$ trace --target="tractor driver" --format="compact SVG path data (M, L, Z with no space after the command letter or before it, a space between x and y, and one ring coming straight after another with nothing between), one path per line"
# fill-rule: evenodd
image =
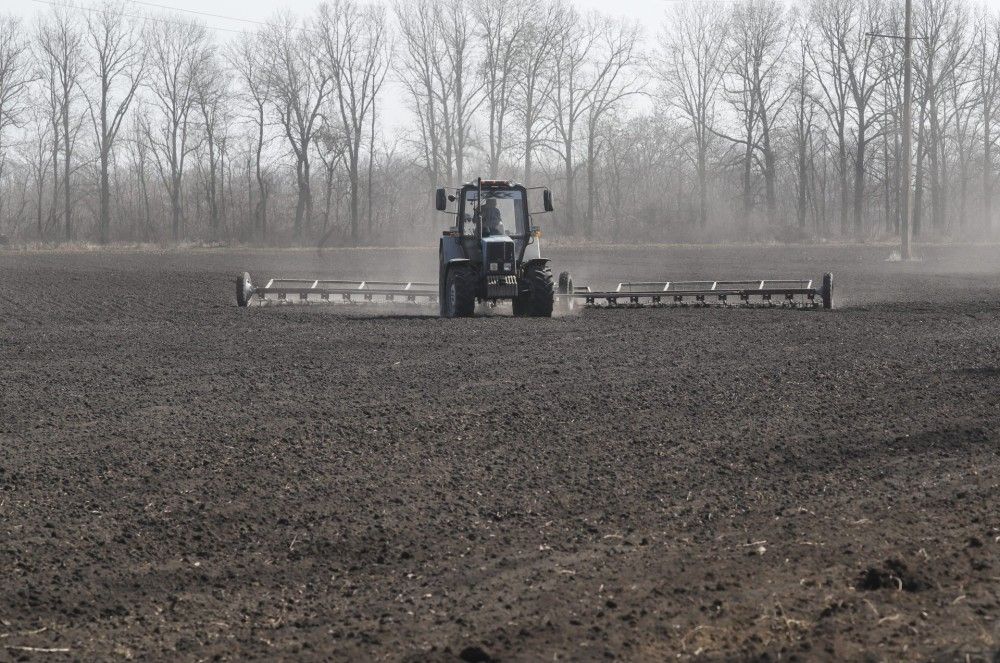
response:
M504 230L501 212L497 207L496 198L487 198L481 211L483 222L483 232L485 236L498 235L504 235Z

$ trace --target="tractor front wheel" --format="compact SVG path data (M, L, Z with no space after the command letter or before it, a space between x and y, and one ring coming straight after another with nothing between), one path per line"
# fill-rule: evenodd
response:
M518 297L514 302L514 313L519 316L548 317L552 316L554 301L554 287L551 269L545 264L531 264L524 269L523 281L527 288L528 292Z
M475 308L476 280L475 271L468 266L458 265L450 268L447 272L443 311L444 317L450 318L459 317L472 317Z

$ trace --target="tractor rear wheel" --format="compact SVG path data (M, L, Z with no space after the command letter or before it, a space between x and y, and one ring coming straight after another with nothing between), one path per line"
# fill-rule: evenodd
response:
M514 303L514 315L537 317L552 317L554 301L554 288L552 272L548 265L540 264L533 264L526 267L523 276L523 281L527 285L528 293L519 297Z
M443 311L444 317L452 318L457 317L469 317L473 315L475 307L476 283L476 274L472 268L462 265L458 265L451 268L447 272Z

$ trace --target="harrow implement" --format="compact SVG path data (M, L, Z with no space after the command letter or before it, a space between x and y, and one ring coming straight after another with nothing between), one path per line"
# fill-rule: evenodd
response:
M768 279L729 281L620 282L614 290L595 290L588 286L574 286L571 282L561 281L557 296L564 307L570 308L580 300L586 307L619 308L630 308L695 305L705 306L714 305L724 306L729 305L795 306L831 309L833 305L833 273L826 273L819 287L814 286L814 281L806 279Z
M438 301L438 287L436 283L423 282L363 281L318 279L271 278L262 286L255 286L248 272L244 272L236 278L236 298L239 306L246 307L255 301L259 303L296 301L304 302L365 303L431 303Z
M633 308L679 306L776 306L831 309L833 305L833 275L827 272L818 287L810 279L763 279L728 281L621 282L612 290L597 290L589 286L574 286L571 275L563 272L555 298L561 310L571 310L578 304L593 308ZM420 282L277 278L269 279L264 286L255 286L248 272L244 272L236 278L236 295L238 306L245 307L253 303L327 302L332 303L394 303L429 304L439 300L438 283Z

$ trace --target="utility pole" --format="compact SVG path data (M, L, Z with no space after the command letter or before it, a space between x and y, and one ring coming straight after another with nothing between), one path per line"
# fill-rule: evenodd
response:
M911 260L912 182L912 119L911 115L912 59L912 0L905 0L904 53L904 79L902 131L902 153L903 171L902 178L905 188L903 199L900 233L901 235L900 256L902 260Z

